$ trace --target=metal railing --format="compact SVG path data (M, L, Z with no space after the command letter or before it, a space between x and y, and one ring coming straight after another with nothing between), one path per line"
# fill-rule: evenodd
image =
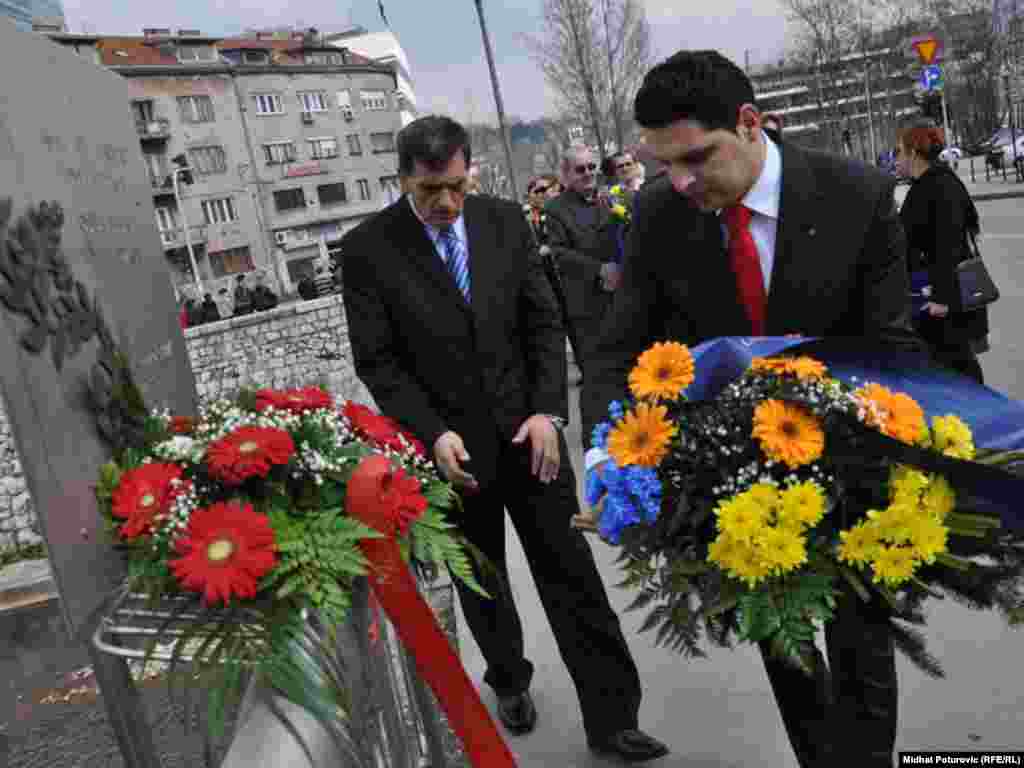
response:
M173 248L185 246L184 230L183 226L171 229L161 230L160 233L161 242L165 248ZM199 243L206 242L208 238L208 234L207 225L204 224L200 225L194 225L189 227L189 233L193 243Z

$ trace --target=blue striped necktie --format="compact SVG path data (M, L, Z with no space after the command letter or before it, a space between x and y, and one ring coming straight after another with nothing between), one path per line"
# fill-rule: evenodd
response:
M465 246L458 237L451 226L446 226L440 230L440 238L445 254L445 263L457 286L468 303L470 300L470 280L468 264L468 256Z

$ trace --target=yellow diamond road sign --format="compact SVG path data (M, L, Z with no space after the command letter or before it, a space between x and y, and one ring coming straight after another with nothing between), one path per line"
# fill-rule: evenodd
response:
M913 45L917 52L923 64L928 65L933 64L938 47L938 41L934 38L926 38L916 41Z

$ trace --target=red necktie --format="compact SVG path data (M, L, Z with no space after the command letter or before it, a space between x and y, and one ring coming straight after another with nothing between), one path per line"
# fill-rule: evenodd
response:
M729 234L728 252L736 279L738 295L745 307L751 323L753 336L763 336L765 332L766 295L758 251L749 229L752 211L741 204L737 204L723 209L722 215Z

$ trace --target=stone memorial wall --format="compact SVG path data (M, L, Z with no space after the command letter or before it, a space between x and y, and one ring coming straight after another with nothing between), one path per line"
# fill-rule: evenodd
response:
M267 311L188 329L185 333L187 348L199 395L204 399L230 393L242 386L283 388L321 383L339 396L372 404L372 398L356 376L351 360L343 302L339 294L320 299L289 303ZM41 541L36 518L7 418L0 402L0 550L31 545Z

